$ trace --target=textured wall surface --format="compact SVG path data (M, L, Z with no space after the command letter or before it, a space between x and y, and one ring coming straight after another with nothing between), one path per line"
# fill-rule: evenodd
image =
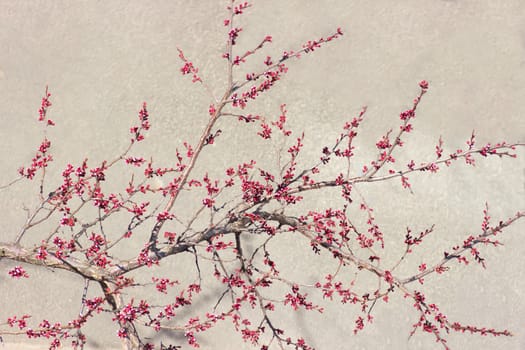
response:
M332 143L345 121L356 115L364 104L368 106L367 118L357 142L358 163L373 154L376 140L388 129L398 127L398 113L408 108L422 78L430 81L430 88L419 108L414 131L408 138L402 159L431 160L440 134L449 152L464 146L474 128L480 145L489 141L525 142L525 1L439 0L366 1L348 0L259 1L241 19L244 29L238 45L245 50L270 33L275 41L263 54L276 55L343 27L344 37L292 64L284 80L252 106L261 114L278 115L279 105L286 102L291 126L306 133L304 157L318 158L321 146ZM226 83L226 66L220 57L226 37L222 25L227 1L65 1L6 1L0 11L0 112L1 130L0 185L15 177L17 168L30 160L43 132L34 120L46 84L51 88L53 105L50 113L58 126L47 136L53 140L55 161L49 179L59 181L59 172L68 161L77 164L86 157L95 162L122 151L142 100L148 102L153 127L141 151L167 163L184 140L194 143L206 121L210 99L206 92L180 75L177 46L196 63L214 93L221 96ZM405 226L421 230L436 222L436 232L412 259L414 265L438 260L444 250L463 241L465 235L479 231L485 201L489 203L494 220L507 218L525 206L525 151L518 150L518 159L480 159L475 168L459 164L436 175L423 174L410 177L415 194L403 190L398 182L362 185L358 188L376 212L394 261L402 251ZM443 276L431 276L426 283L427 297L437 303L452 320L512 330L516 336L506 339L452 334L448 338L452 349L525 349L525 297L524 222L520 222L501 235L502 247L482 249L488 267L453 265L453 271ZM281 321L298 331L318 349L441 349L432 336L420 334L407 338L417 314L400 295L390 303L375 306L375 323L354 337L353 332L356 306L327 303L325 314L296 313ZM13 314L28 313L58 319L77 313L84 282L63 272L29 270L33 278L13 282L6 273L13 264L4 260L0 262L0 322ZM225 120L220 126L226 136L204 156L201 164L221 172L231 160L257 158L264 164L275 162L275 152L264 148L254 137L256 128ZM0 241L11 241L25 220L24 206L36 205L35 188L18 184L0 193L1 222ZM291 250L296 241L281 247L281 265L299 271L306 282L326 270ZM212 330L201 346L205 349L248 348L228 326ZM108 315L87 330L96 336L87 349L104 349L119 345ZM18 339L4 337L4 349L30 349ZM329 207L334 198L315 198L316 207ZM162 334L167 340L178 335Z

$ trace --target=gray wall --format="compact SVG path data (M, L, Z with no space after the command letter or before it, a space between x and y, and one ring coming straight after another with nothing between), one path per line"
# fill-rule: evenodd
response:
M252 107L260 113L275 116L281 103L287 103L291 126L306 133L305 153L317 158L320 146L330 143L337 136L341 126L365 105L369 108L356 150L363 156L372 154L375 142L388 128L397 128L399 112L409 107L422 79L430 81L430 89L420 107L413 134L408 137L405 158L431 159L440 134L451 151L463 147L474 128L480 144L490 141L525 142L525 3L521 0L495 1L486 0L322 1L258 1L241 19L245 27L238 45L247 48L269 33L275 38L267 53L275 55L343 27L344 37L291 65L288 76ZM58 125L48 136L53 140L56 173L68 162L78 163L87 156L95 162L122 150L142 101L148 101L153 126L148 143L139 150L166 162L184 139L195 143L199 126L206 122L209 99L205 92L179 74L178 46L194 61L213 90L220 95L225 85L225 64L219 57L224 43L222 22L226 1L3 1L0 13L0 110L1 130L0 185L14 178L19 165L28 163L42 134L35 120L40 98L47 83L53 95L50 115ZM459 164L436 175L411 176L415 195L402 190L398 182L362 186L358 188L376 210L380 225L393 236L386 238L393 262L402 248L402 234L406 224L420 230L436 222L436 232L413 258L413 264L437 260L445 249L462 241L466 234L478 232L485 201L489 203L494 220L504 219L523 207L525 191L525 151L518 150L519 158L479 160L475 168ZM453 349L525 349L525 293L523 223L516 224L500 237L506 246L482 249L489 266L484 272L480 266L455 266L448 275L430 277L426 283L427 297L439 304L452 320L513 330L515 337L504 339L451 334L448 342ZM375 307L375 323L356 336L351 335L357 308L330 302L324 315L296 313L283 321L299 331L319 349L440 349L431 336L419 334L407 341L410 326L418 317L410 305L400 297L388 304ZM23 312L60 318L78 308L83 281L60 272L30 270L32 279L12 281L6 273L12 262L0 261L0 319ZM232 121L220 125L225 133L217 146L204 155L201 163L220 170L236 159L262 158L262 164L272 164L274 153L251 140L256 130ZM22 207L35 205L34 187L19 185L0 192L3 228L0 241L12 240L26 217ZM203 349L245 347L228 325L212 331ZM116 347L115 329L106 326L103 319L88 330L99 335L89 349ZM302 255L285 250L281 251L282 264L299 270L313 264ZM333 198L315 198L318 207L329 206ZM4 337L6 350L16 348L13 338ZM304 271L301 277L308 281L317 271Z

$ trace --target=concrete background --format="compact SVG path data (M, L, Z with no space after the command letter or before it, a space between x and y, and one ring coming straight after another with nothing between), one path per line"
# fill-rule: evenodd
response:
M275 55L343 27L344 38L292 64L284 80L252 106L260 113L275 116L281 103L287 103L291 126L306 133L305 154L318 158L319 147L333 141L344 122L357 114L363 104L369 107L357 147L362 159L371 154L377 139L389 128L397 128L399 112L409 107L421 78L430 81L430 89L422 103L405 151L407 159L430 160L440 134L448 151L463 147L474 128L480 144L489 141L525 142L525 2L519 0L497 1L484 0L322 1L258 1L241 19L244 28L238 47L248 48L270 33L275 41L263 54ZM207 119L208 95L179 74L178 46L200 68L202 75L218 95L225 86L225 65L220 55L224 42L223 24L225 1L2 1L0 13L0 112L1 130L0 185L14 178L18 167L29 162L42 134L35 120L41 97L47 83L53 95L50 115L58 124L49 136L54 142L55 169L58 173L68 161L77 164L87 156L94 162L123 150L141 102L147 100L153 125L149 143L140 150L167 162L184 139L194 143L198 135L194 130ZM504 219L525 206L525 153L520 149L518 160L481 159L475 168L458 165L437 175L413 176L414 196L401 190L398 182L359 187L371 206L375 208L380 225L393 236L387 238L387 249L402 250L402 233L406 224L421 229L436 222L436 233L413 258L415 266L428 259L424 255L434 251L436 260L443 250L462 241L466 234L478 232L484 203L489 202L494 220ZM515 337L503 339L452 334L448 338L452 349L525 349L525 297L523 223L518 223L500 237L506 246L483 250L489 266L484 272L479 266L457 267L445 277L427 279L427 297L439 304L452 320L513 330ZM375 309L375 323L356 336L351 335L356 308L328 302L325 315L298 314L282 319L319 349L440 349L431 336L419 334L406 340L417 314L400 298ZM58 319L77 310L83 285L80 280L60 272L30 270L32 279L12 282L5 273L12 263L0 260L0 320L16 313L49 314ZM204 156L201 164L221 170L232 160L259 157L263 164L274 161L273 154L252 139L256 129L246 130L243 124L223 122L224 138ZM23 206L35 205L34 188L19 185L0 193L3 229L0 241L12 240L25 218ZM212 331L202 345L203 349L249 348L226 326ZM115 344L115 331L103 317L88 331L96 336L87 349L106 349ZM313 263L282 248L281 265L307 269ZM0 349L31 349L6 336ZM313 199L319 207L329 206L334 199L327 196ZM306 280L323 270L303 272Z

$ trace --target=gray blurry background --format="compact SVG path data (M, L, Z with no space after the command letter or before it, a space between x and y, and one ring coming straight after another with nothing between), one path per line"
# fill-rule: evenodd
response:
M242 53L269 34L275 40L261 55L279 55L283 50L296 49L305 41L328 35L341 26L345 34L341 39L291 64L289 74L250 108L275 119L283 102L287 104L289 123L296 131L305 130L304 159L318 157L321 147L334 141L345 121L355 116L364 104L369 108L357 143L358 165L373 153L375 141L390 128L398 128L398 112L408 109L422 79L430 81L430 89L420 106L413 133L408 137L402 160L426 161L434 158L434 147L441 134L445 142L445 153L465 147L465 142L475 128L479 144L504 140L525 142L525 2L521 0L494 1L486 0L276 1L256 1L240 20L244 28L238 43ZM141 152L167 162L184 140L195 143L206 120L210 99L204 90L180 75L177 47L182 48L217 95L221 95L226 84L224 60L220 58L226 38L222 25L227 1L2 1L0 10L0 112L1 130L0 185L14 178L18 167L29 162L43 134L35 120L45 86L49 84L53 105L49 115L58 125L47 135L53 142L55 178L67 163L79 164L86 156L94 163L123 150L142 101L148 102L153 127ZM461 242L467 234L479 232L484 203L488 201L494 221L505 218L524 208L525 182L525 151L519 150L519 159L482 159L474 169L461 163L436 175L423 174L410 177L415 195L402 190L399 181L358 187L376 212L377 220L387 235L387 248L392 250L391 262L400 255L405 225L421 230L436 222L436 232L412 258L414 264L436 261L445 249ZM510 329L516 336L508 339L451 334L448 338L452 349L525 349L525 270L523 222L508 229L500 238L506 246L481 250L489 267L485 270L473 263L467 267L453 265L452 272L427 279L424 291L450 318L464 323ZM411 325L418 318L411 305L400 298L375 307L375 322L356 336L351 335L357 307L327 302L324 315L296 313L283 321L320 349L440 349L431 336L419 334L407 341ZM77 312L83 281L60 272L29 270L33 278L13 282L6 273L12 263L0 260L0 320L23 312L57 319ZM200 164L219 173L233 161L260 158L263 164L273 164L275 152L253 138L257 128L226 120L220 126L224 133L217 146L204 153ZM35 188L19 184L0 193L2 221L1 241L12 240L26 217L22 207L36 205ZM248 348L227 324L203 336L203 349ZM114 329L101 321L88 330L97 336L87 349L104 349L117 345ZM324 271L300 270L313 264L294 252L281 248L282 264L303 272L306 280ZM31 348L6 337L0 349ZM330 206L333 197L314 198L318 207Z

